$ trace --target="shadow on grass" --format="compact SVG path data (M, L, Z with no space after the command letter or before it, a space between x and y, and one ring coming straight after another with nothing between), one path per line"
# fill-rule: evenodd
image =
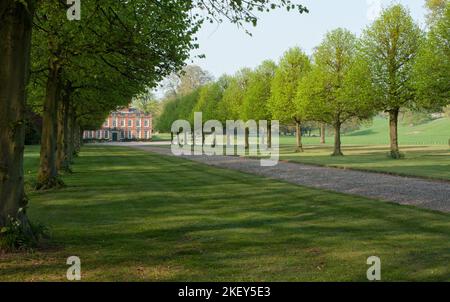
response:
M381 256L383 263L383 280L447 280L449 275L449 258L450 224L449 215L381 202L363 198L304 188L233 171L213 168L187 161L137 151L88 147L75 165L78 173L65 178L70 187L57 191L32 194L31 216L52 227L54 241L63 245L65 249L0 260L1 277L9 280L26 279L63 280L66 268L65 259L73 254L81 257L85 280L210 281L286 281L365 280L366 258L373 255Z

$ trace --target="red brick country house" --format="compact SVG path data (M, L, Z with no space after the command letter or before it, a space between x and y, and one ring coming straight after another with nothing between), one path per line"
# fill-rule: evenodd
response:
M84 131L83 135L83 139L88 140L126 141L151 140L153 134L152 114L145 114L136 109L130 108L126 108L111 113L103 125L101 129Z

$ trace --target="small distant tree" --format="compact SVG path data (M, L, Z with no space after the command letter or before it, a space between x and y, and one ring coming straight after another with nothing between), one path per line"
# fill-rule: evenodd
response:
M364 31L362 39L362 51L369 66L374 88L377 96L379 108L389 114L390 136L390 153L392 158L400 158L398 138L398 120L400 109L407 107L414 107L416 103L415 89L413 83L413 69L419 50L423 35L418 25L414 22L407 9L400 5L393 5L383 11L380 17L368 28Z
M296 152L302 152L303 150L301 132L302 134L301 126L304 121L306 121L305 110L299 111L295 101L299 83L302 78L310 71L311 67L310 59L300 48L296 47L287 51L281 59L273 79L271 87L271 96L268 107L269 107L273 119L278 120L282 123L295 123L296 127Z

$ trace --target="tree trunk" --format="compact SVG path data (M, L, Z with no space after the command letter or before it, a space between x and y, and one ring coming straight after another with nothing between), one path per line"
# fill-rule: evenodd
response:
M249 129L247 126L245 129L245 149L248 150L249 148Z
M332 155L333 156L343 156L343 154L341 148L341 123L340 121L336 121L334 125L335 136L334 145L334 151Z
M296 148L295 152L303 152L302 137L302 130L301 123L298 121L296 121Z
M70 91L65 91L62 98L61 102L59 102L57 117L57 161L56 163L58 171L71 172L68 152L69 134L69 119L70 97Z
M73 162L74 153L75 147L75 121L76 117L75 116L74 107L71 105L69 105L68 112L68 137L66 155L67 153L67 159L70 166Z
M28 79L29 61L31 43L32 21L34 10L33 1L25 1L27 8L21 2L13 0L2 0L0 4L0 121L0 227L5 226L9 217L13 217L22 221L24 230L31 232L25 211L18 210L26 207L27 201L24 190L23 163L25 128L24 118L26 99L25 87Z
M37 190L43 190L50 189L62 185L62 183L59 179L56 164L56 151L57 147L56 143L57 133L57 115L59 99L61 97L60 76L60 68L57 64L57 62L51 61L50 64L50 69L47 81L46 96L44 104L41 145L40 160L40 165L37 182Z
M77 157L80 150L83 139L83 130L81 129L79 124L75 116L73 118L73 129L74 127L73 134L74 132L73 138L74 142L73 143L73 158Z
M321 144L325 144L326 142L326 128L324 123L322 123L320 129L320 133L321 137L320 138L320 142Z
M399 150L398 139L398 123L399 109L397 108L390 111L389 110L389 115L390 137L390 154L392 158L397 159L401 158L401 155Z
M271 132L272 128L270 120L268 123L268 127L267 129L268 133L267 140L267 144L268 148L271 148L272 146L272 134Z

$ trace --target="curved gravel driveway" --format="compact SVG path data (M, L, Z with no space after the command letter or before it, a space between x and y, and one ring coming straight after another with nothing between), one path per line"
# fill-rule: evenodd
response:
M184 158L209 165L241 171L304 186L368 197L401 204L410 205L446 212L450 212L450 183L407 177L395 176L384 174L315 166L295 163L281 162L275 167L261 167L259 160L241 157L221 156L181 156ZM165 148L149 145L132 144L128 146L155 153L172 156L170 148Z

